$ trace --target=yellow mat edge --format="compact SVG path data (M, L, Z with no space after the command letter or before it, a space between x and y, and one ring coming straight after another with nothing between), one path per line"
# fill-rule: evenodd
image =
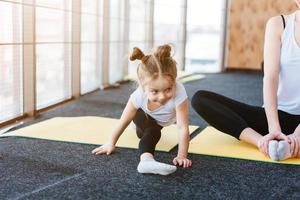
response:
M232 157L234 156L219 155L212 153L200 153L196 151L192 150L189 149L188 153L199 155L203 155L207 156L218 157L225 158L236 159L260 162L264 162L278 164L298 165L300 165L300 159L299 157L299 162L292 161L295 159L289 159L285 161L275 161L267 158L263 159L245 158L240 156ZM204 131L212 128L219 132L221 131L219 131L214 128L210 126L207 127L198 133L194 138L190 140L190 145L194 140L198 139L199 135ZM232 136L227 136L230 137Z
M63 140L55 139L51 139L40 136L32 136L24 135L14 134L15 131L16 133L19 129L11 131L10 131L1 135L0 134L0 139L3 138L15 137L18 138L24 138L37 139L56 142L72 143L77 144L96 145L103 145L98 142L92 143L94 142L89 142L79 141L81 142ZM75 117L54 117L49 119L48 119L20 128L21 129L31 126L46 122L50 120L55 120L61 118L77 118ZM178 146L178 143L177 143L172 146L168 148L155 149L155 151L164 152L169 152L177 146ZM192 134L199 129L199 126L193 125L189 125L189 129L192 129L192 131L190 131L190 135ZM96 116L81 116L86 118L93 117L108 119L115 120L119 120L116 118L112 118ZM121 148L127 148L134 149L138 149L138 147L133 147L124 145L119 147L117 142L116 147Z
M192 74L192 75L185 77L179 79L179 80L181 83L185 83L195 81L200 80L205 78L205 75L201 74Z
M271 160L260 160L248 158L238 157L233 157L222 155L218 155L206 153L205 154L203 153L198 153L193 151L189 151L188 153L197 155L201 155L215 157L223 158L236 159L248 161L263 162L279 164L297 165L300 165L300 161L299 163L284 161L274 161L270 159Z

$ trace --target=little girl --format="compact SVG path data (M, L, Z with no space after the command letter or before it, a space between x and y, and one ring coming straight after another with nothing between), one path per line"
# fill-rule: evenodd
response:
M119 121L112 133L107 143L93 150L92 153L95 155L106 154L108 155L115 151L115 145L118 139L130 122L133 121L136 127L136 131L137 135L140 139L139 145L140 155L140 161L137 168L139 173L145 173L167 175L175 172L177 168L174 165L179 165L185 168L191 166L193 162L187 158L189 142L188 115L188 104L187 95L184 86L176 80L177 73L176 62L171 56L171 48L168 44L158 47L154 53L146 56L140 49L135 47L129 59L133 61L137 59L141 61L137 68L138 82L139 86L131 95ZM158 162L154 159L155 147L161 136L161 129L176 122L179 133L179 147L177 156L173 160L173 165Z

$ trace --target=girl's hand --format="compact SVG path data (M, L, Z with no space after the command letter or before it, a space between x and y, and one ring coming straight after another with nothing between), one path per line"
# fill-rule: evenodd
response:
M187 157L178 156L173 159L173 164L176 165L183 166L185 168L191 167L192 165L192 161L186 158Z
M115 146L111 144L105 144L101 146L96 148L92 151L92 154L97 155L99 155L104 154L109 155L115 151Z
M287 136L280 132L274 132L270 133L262 137L258 142L258 147L261 152L265 155L269 157L268 150L268 146L270 141L273 140L284 140L289 141Z

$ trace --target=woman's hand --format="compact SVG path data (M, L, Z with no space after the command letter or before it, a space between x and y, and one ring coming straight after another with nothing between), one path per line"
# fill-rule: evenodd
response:
M294 133L287 136L289 140L289 142L291 146L291 156L295 158L298 157L300 157L300 146L299 148L300 142L300 135L298 133L294 132Z
M273 140L284 140L289 141L288 137L282 133L278 131L279 132L272 132L262 137L258 142L258 147L261 152L265 155L269 157L268 150L268 146L270 141Z
M104 154L109 155L115 151L115 145L109 144L105 144L101 146L96 148L92 151L92 154L97 155L99 155Z
M173 159L173 164L176 165L183 166L185 168L191 167L192 165L192 161L188 159L185 157L182 156L178 156Z

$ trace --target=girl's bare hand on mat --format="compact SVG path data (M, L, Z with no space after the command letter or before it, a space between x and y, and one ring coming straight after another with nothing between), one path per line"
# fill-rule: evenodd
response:
M101 146L96 148L92 151L92 154L97 155L99 155L104 154L109 155L115 151L115 146L111 144L105 144Z
M269 157L268 150L268 146L270 141L273 140L284 140L288 141L288 137L282 133L278 131L279 132L273 132L266 135L261 138L258 142L258 147L261 152L265 155Z
M192 161L186 158L187 157L178 156L173 159L173 164L176 165L183 166L185 168L191 167L192 165Z

